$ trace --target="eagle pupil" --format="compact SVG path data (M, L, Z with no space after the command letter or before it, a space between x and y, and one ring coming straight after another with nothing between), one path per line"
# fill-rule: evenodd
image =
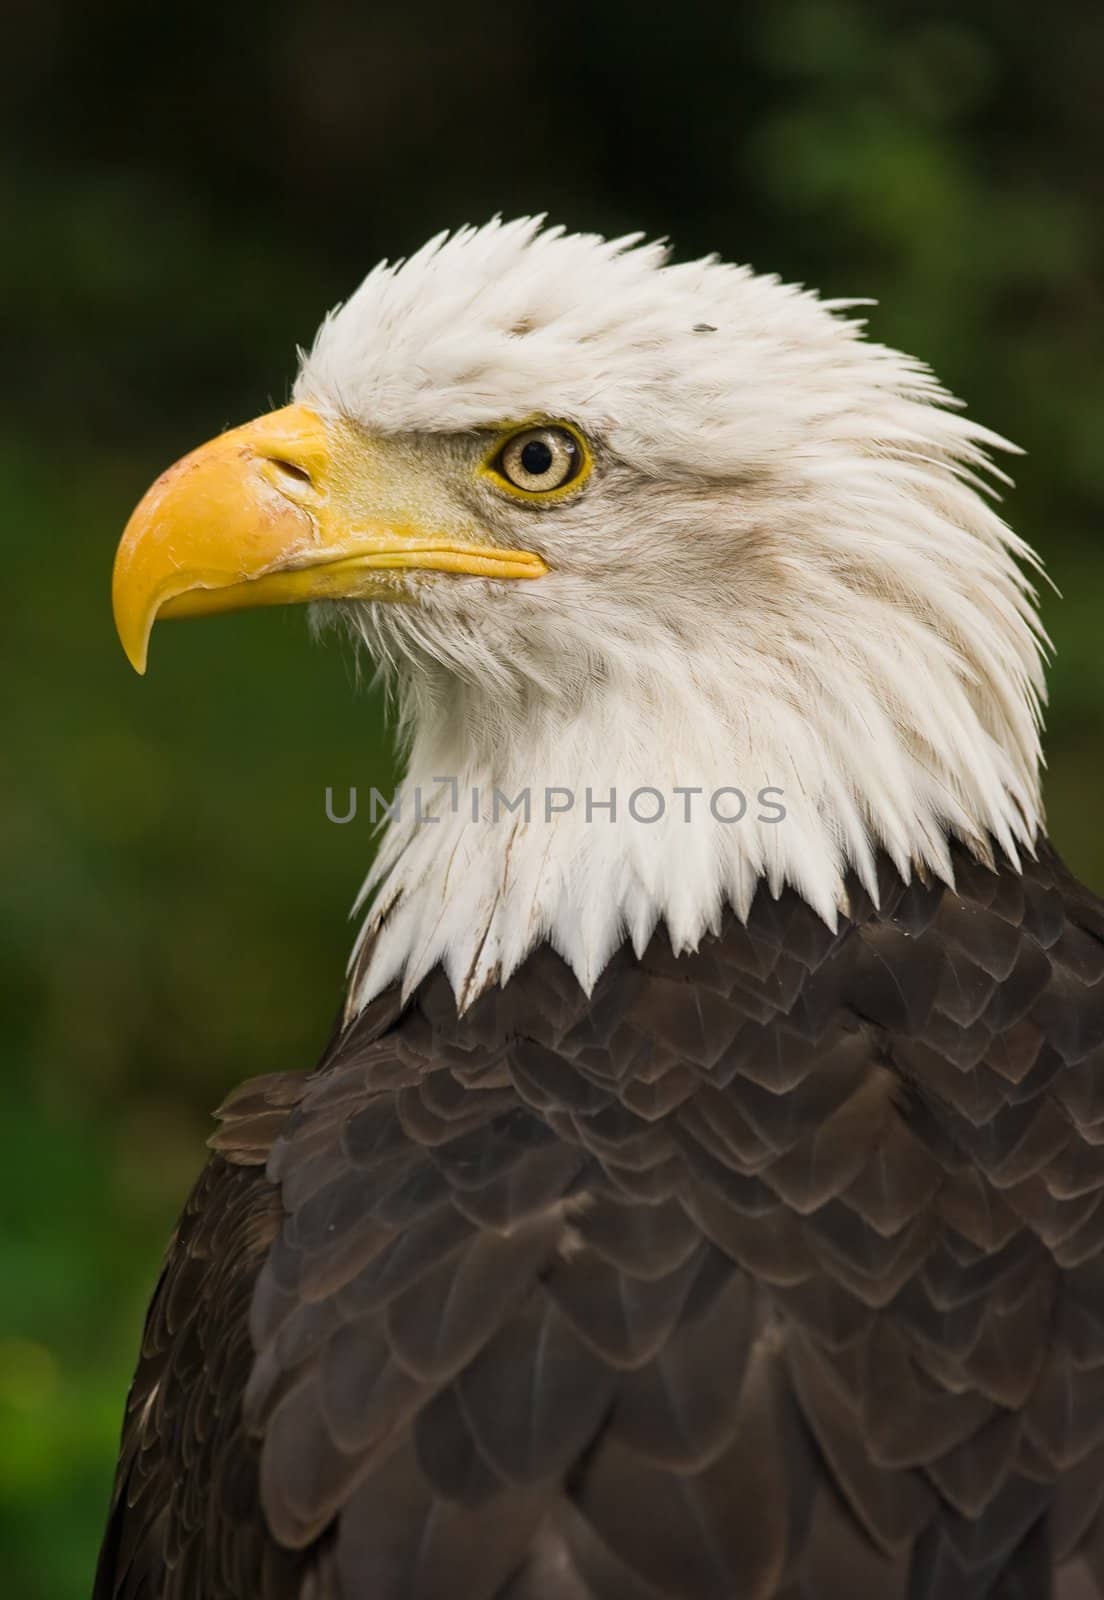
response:
M553 450L544 440L532 440L525 445L520 454L521 465L528 475L536 477L546 474L553 464Z

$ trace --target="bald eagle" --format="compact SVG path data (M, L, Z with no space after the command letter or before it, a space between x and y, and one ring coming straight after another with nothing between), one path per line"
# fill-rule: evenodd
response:
M1005 441L965 418L925 367L866 339L850 308L712 258L678 266L637 237L607 242L524 220L441 235L403 263L379 266L323 324L286 407L216 438L164 473L133 513L115 559L114 610L124 650L141 672L154 619L304 601L366 648L391 686L409 761L370 880L340 1024L318 1068L248 1081L227 1098L148 1313L96 1583L96 1600L1084 1600L1104 1591L1104 909L1065 869L1046 839L1039 790L1043 636L1030 580L1038 565L985 493Z

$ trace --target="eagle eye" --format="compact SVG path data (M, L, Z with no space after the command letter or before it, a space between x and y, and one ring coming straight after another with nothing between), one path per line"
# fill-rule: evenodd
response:
M590 462L583 441L570 429L561 425L537 425L516 431L499 447L489 463L490 471L512 489L528 496L542 496L565 488L579 478Z

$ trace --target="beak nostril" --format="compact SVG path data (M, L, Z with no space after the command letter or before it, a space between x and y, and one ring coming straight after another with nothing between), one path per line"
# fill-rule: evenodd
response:
M279 475L284 477L291 483L300 486L312 487L312 480L309 472L299 465L280 457L269 457L269 462Z

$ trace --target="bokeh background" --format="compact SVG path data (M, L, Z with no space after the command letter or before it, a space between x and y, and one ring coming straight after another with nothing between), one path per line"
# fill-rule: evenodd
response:
M299 613L265 612L157 634L150 678L132 675L113 637L107 591L114 541L149 478L198 440L286 398L297 347L378 256L404 254L442 226L541 209L574 227L669 234L682 258L711 249L835 293L876 296L873 332L927 358L983 420L1026 446L1009 512L1044 555L1065 600L1043 597L1056 648L1049 741L1051 832L1074 866L1103 887L1101 711L1104 705L1102 191L1104 12L1069 0L1059 14L1001 3L783 0L757 5L575 3L501 9L456 4L230 3L216 12L172 1L8 0L0 62L0 318L4 319L0 491L4 586L0 945L4 958L0 1143L0 1585L19 1600L78 1600L87 1595L141 1317L174 1216L201 1161L210 1108L243 1076L313 1063L338 1003L351 902L373 843L366 821L336 828L323 817L324 786L390 781L380 706L332 644L311 648Z

